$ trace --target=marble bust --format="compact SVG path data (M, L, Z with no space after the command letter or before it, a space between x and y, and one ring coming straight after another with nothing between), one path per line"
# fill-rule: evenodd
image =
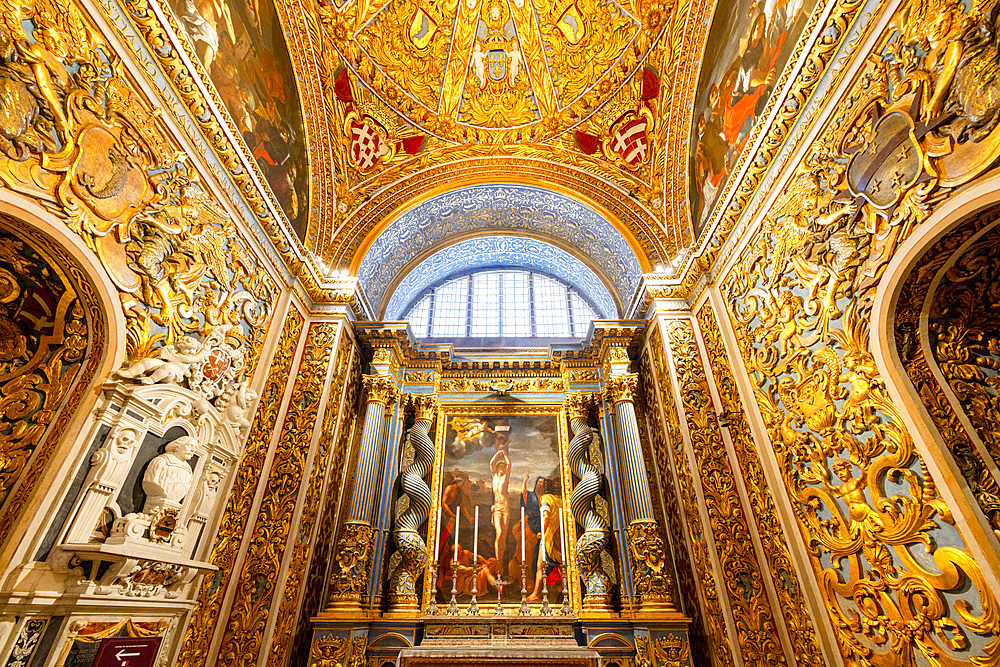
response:
M197 439L191 436L182 436L166 444L166 452L152 459L143 475L142 487L147 497L143 511L147 514L161 508L179 508L190 486L193 475L192 467L186 462L193 456L198 444Z

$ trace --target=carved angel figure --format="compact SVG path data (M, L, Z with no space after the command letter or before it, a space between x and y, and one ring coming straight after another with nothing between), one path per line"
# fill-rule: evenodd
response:
M178 340L176 344L167 345L160 349L157 357L142 358L125 370L118 371L115 376L125 379L137 379L144 384L168 383L179 384L190 374L192 366L205 360L211 348L190 336L184 336Z
M244 438L251 425L247 417L250 405L258 396L245 382L241 382L228 388L221 398L224 409L224 417Z
M164 507L178 508L186 495L193 476L193 470L187 462L193 455L198 445L197 439L191 436L181 436L165 445L166 452L152 459L143 476L142 487L147 497L142 511L147 514Z

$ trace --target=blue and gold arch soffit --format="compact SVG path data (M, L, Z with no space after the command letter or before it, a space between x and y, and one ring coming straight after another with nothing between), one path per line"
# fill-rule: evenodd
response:
M491 237L515 237L542 241L567 253L590 269L606 288L620 313L640 286L643 271L631 245L609 220L585 204L566 195L535 186L519 185L482 184L460 188L435 196L409 209L384 228L369 245L357 269L357 276L366 296L376 312L387 314L389 299L410 273L441 249L472 239ZM484 265L511 265L494 245L493 254L483 254ZM475 251L491 252L485 245Z
M531 270L554 276L567 283L592 301L601 317L608 319L617 319L619 309L607 287L589 267L569 253L548 243L534 239L510 236L488 236L460 242L437 251L408 273L393 290L381 320L401 320L425 288L439 283L450 276L490 268L517 268Z

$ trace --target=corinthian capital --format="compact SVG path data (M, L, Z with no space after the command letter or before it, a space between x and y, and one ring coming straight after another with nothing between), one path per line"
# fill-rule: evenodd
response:
M368 402L374 402L382 404L384 406L388 406L394 402L398 395L398 389L392 377L387 375L363 375L363 385L366 392Z
M630 402L634 401L636 391L638 383L638 373L626 373L624 374L607 376L603 392L604 399L610 402L615 403L626 401Z
M563 405L567 410L570 421L588 418L591 405L595 402L596 398L595 393L586 392L581 393L568 393L565 398Z
M410 396L409 400L414 409L414 417L415 421L432 421L437 410L438 406L438 398L436 394L414 394Z

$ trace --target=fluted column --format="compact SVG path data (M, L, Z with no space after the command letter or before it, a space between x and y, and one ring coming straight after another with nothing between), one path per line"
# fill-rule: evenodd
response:
M570 497L570 510L573 517L582 524L584 529L576 544L575 563L584 586L584 611L606 611L610 609L609 602L611 583L602 566L602 554L606 548L609 537L607 516L596 509L595 501L603 486L603 475L599 466L600 454L593 456L596 448L599 453L600 438L589 422L590 407L597 400L594 393L572 393L567 395L564 404L567 409L574 436L570 442L567 451L567 458L572 471L579 479Z
M398 509L406 499L406 508L397 517L393 535L401 560L390 576L390 601L394 612L415 612L419 610L419 601L416 591L416 583L425 569L428 557L432 552L419 533L419 529L426 521L429 515L432 501L431 491L425 480L433 465L435 450L429 431L438 406L437 396L433 394L411 395L408 402L414 407L414 423L407 433L407 441L413 449L413 460L400 474L402 494L397 503Z
M350 610L359 608L362 596L366 594L369 580L373 545L372 517L374 508L375 482L379 471L380 445L382 441L387 409L395 401L398 391L394 379L388 375L367 375L362 378L367 396L366 411L352 497L347 517L337 544L331 576L328 610Z
M622 473L623 492L628 525L627 529L633 584L641 611L675 611L671 595L672 586L670 567L665 554L661 528L654 518L648 480L641 447L634 403L635 392L638 384L638 373L620 373L606 376L603 392L604 399L613 404L617 446Z

